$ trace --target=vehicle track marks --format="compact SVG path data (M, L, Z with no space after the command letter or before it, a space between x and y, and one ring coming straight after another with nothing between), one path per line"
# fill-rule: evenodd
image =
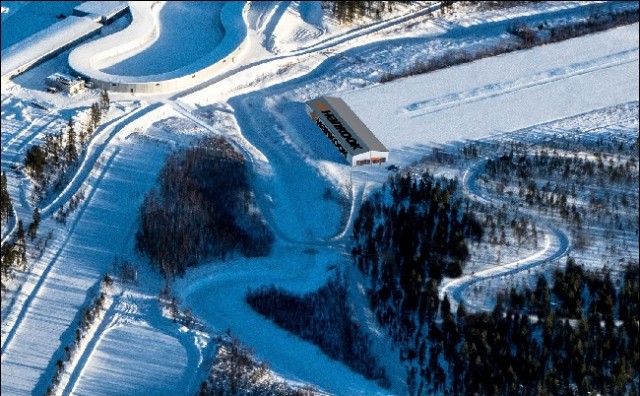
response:
M490 84L467 91L454 93L412 104L402 108L398 112L412 118L419 117L439 111L519 91L601 70L639 61L638 50L634 49L605 57L571 65L565 68L554 68L538 74L500 83Z
M26 316L32 303L40 291L47 280L48 276L74 234L75 227L76 228L99 186L121 149L117 147L110 155L97 180L86 199L82 205L71 226L63 242L40 276L39 280L21 305L19 312L16 313L16 318L9 330L5 339L3 340L1 348L2 360L5 358L5 354L22 322ZM6 319L3 323L3 328L5 326ZM10 314L7 319L11 316Z

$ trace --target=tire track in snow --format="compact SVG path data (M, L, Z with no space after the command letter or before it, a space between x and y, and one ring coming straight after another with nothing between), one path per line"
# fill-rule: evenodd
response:
M454 93L425 101L412 104L400 109L399 113L404 114L413 118L419 117L439 111L519 91L602 70L638 61L638 49L633 49L604 57L570 65L563 68L554 68L538 74L500 83L490 84L467 91Z
M430 14L440 9L440 5L438 4L418 10L412 10L405 14L369 24L349 30L343 33L329 37L325 39L314 43L310 45L291 52L292 55L298 55L319 52L326 49L337 46L352 39L361 38L368 35L381 32L383 30L390 27L398 27L399 25Z
M284 241L296 244L302 244L311 247L320 247L329 245L329 241L323 242L315 242L299 240L295 240L287 234L278 226L272 213L268 210L262 210L261 213L276 235ZM220 135L220 132L199 118L186 108L178 103L171 103L172 107L183 116L201 126L215 135ZM232 139L226 139L252 163L255 164L254 155L247 148L240 145ZM255 198L257 206L261 208L267 208L268 204L262 194L257 194Z
M85 346L81 349L81 355L76 361L71 372L66 373L68 379L63 390L60 386L58 394L68 396L87 389L77 389L82 387L82 382L86 375L92 376L96 373L90 373L92 366L92 355L101 349L103 342L108 346L110 332L126 329L131 329L137 326L148 331L153 331L176 340L184 349L187 356L187 363L180 379L179 383L186 384L185 388L190 394L197 391L198 370L191 370L201 366L201 358L199 353L193 345L192 335L184 333L176 333L174 322L161 315L157 316L147 316L146 312L156 309L154 300L136 300L131 293L125 289L117 295L113 297L108 310L104 314L100 323L95 332L91 333L91 338L84 343ZM64 384L64 378L60 384Z
M116 298L112 298L109 306L103 315L100 322L92 334L90 339L85 341L85 345L75 352L81 354L79 358L73 360L73 364L65 374L60 382L58 390L62 389L61 394L66 396L72 393L87 364L97 345L102 338L105 332L111 329L113 324L118 319L115 311L116 303Z
M21 305L19 312L17 312L15 321L11 324L6 336L2 342L1 350L2 360L6 357L5 353L14 337L28 313L31 304L36 298L46 281L52 269L74 234L75 229L82 218L82 214L86 211L98 187L104 178L116 157L120 152L121 148L116 148L110 156L102 170L94 186L91 190L88 196L81 207L66 235L65 239L53 257L49 262L32 290ZM12 314L10 314L4 322L8 321ZM6 328L5 322L2 327Z
M46 217L50 216L53 212L53 208L64 204L71 199L73 195L77 192L88 177L95 164L113 139L118 133L122 131L132 122L136 119L158 107L159 103L154 106L143 106L130 113L124 115L111 121L105 125L103 130L94 137L88 147L82 161L78 167L72 179L62 191L47 205L40 209L41 216Z
M51 111L50 111L30 123L26 128L22 130L8 141L6 145L2 148L2 152L4 153L17 143L18 145L16 152L20 152L24 147L24 146L30 142L43 130L51 123L58 119L53 117L56 115ZM34 133L28 133L35 127Z
M279 61L288 61L287 63L298 63L315 55L329 57L324 51L330 50L333 52L342 50L341 45L347 43L353 39L361 39L371 34L378 33L387 28L397 27L401 24L408 23L413 20L427 15L439 9L439 4L420 10L353 29L346 32L337 34L320 41L287 53L252 62L227 71L208 80L181 91L175 92L170 98L175 101L211 87L213 85L247 70L264 70L264 73L271 73L279 67L286 63ZM292 76L289 80L295 79L300 76ZM271 77L281 78L281 75L276 75ZM371 42L363 44L367 46ZM278 84L284 81L278 80ZM260 33L260 29L256 32Z
M352 229L354 218L361 206L364 198L365 191L367 188L367 183L365 182L363 183L352 183L351 194L351 203L348 216L346 220L344 225L343 230L333 237L328 240L332 241L338 241L344 238L351 229Z
M273 49L273 45L274 41L273 33L275 29L279 23L281 18L289 7L291 3L290 1L285 1L283 2L279 2L270 13L268 17L268 20L262 29L262 33L264 36L263 44L265 44L265 47Z
M569 252L570 246L568 239L565 233L558 229L552 228L549 234L545 234L545 241L543 249L528 257L508 264L497 266L493 266L487 269L449 281L440 291L440 297L444 299L444 294L448 294L456 304L463 300L463 294L467 289L475 284L480 282L515 274L522 272L543 264L555 261L563 257ZM472 309L481 310L482 306L465 301L465 306ZM546 255L556 243L558 245L557 249Z
M12 212L13 216L9 218L6 225L2 227L3 229L2 241L2 245L4 245L17 229L18 220L18 216L16 211L14 207L12 205Z

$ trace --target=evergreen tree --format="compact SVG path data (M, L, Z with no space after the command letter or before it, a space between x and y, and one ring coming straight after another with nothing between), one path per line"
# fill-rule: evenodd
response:
M84 151L87 135L87 130L85 127L81 127L78 134L78 142L80 149L81 152L85 152Z
M100 122L101 116L101 111L99 106L98 103L94 103L91 105L90 116L90 125L89 134L90 136L93 132L98 126Z
M34 145L29 148L26 154L24 162L25 167L37 178L41 178L43 175L46 164L47 166L47 161L46 154L39 145Z
M29 237L32 241L36 238L37 234L37 230L40 222L40 215L37 206L34 210L32 223L29 226L28 233Z
M76 136L74 128L74 124L72 118L69 118L68 124L67 135L66 158L66 166L70 166L78 157L76 146Z
M103 111L108 111L110 106L110 99L107 90L102 90L101 93L100 102L100 106Z
M26 247L25 232L22 220L18 220L18 229L16 233L16 247L17 247L20 260L20 264L23 269L26 268Z
M8 220L8 218L13 216L13 208L10 196L8 192L7 185L6 171L2 172L0 187L0 200L1 198L0 206L0 211L2 223Z

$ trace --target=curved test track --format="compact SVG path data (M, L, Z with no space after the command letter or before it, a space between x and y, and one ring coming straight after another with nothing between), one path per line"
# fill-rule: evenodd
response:
M528 257L513 262L498 266L492 266L481 271L444 281L440 288L439 296L443 299L445 294L449 296L456 306L462 300L464 291L476 283L522 272L546 263L556 261L568 254L571 246L568 237L564 231L555 227L546 227L543 249ZM465 171L462 182L463 190L470 199L485 204L491 204L493 200L479 194L476 184L476 179L481 168L487 163L485 159L474 164ZM481 306L465 301L466 307L481 310Z

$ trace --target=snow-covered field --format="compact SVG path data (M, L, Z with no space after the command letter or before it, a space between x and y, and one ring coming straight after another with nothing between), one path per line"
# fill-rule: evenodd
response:
M637 25L610 30L603 33L481 60L465 65L343 94L342 97L389 149L396 153L421 144L446 143L455 140L473 139L496 133L515 130L638 99L639 84L637 71L639 60ZM548 85L554 88L551 94Z
M431 3L415 3L401 7L382 21L371 20L361 27L344 26L325 16L318 2L255 2L247 15L249 49L231 70L200 86L168 96L112 94L111 120L102 125L68 188L40 205L30 200L31 179L11 168L19 166L28 147L42 141L43 135L59 131L70 115L98 100L96 90L73 97L46 94L40 79L66 66L67 52L29 71L2 88L2 170L7 172L9 190L18 217L28 224L36 204L44 214L39 235L53 234L41 256L30 257L27 270L19 271L2 298L2 395L45 394L66 346L72 344L77 321L105 273L110 272L116 255L136 263L139 282L114 286L112 304L81 346L74 364L67 366L58 394L195 394L212 355L211 338L182 327L163 316L157 293L165 286L162 277L134 252L137 212L145 194L153 186L167 154L201 135L220 134L228 137L246 156L251 165L256 201L277 238L271 256L258 259L233 258L200 266L172 285L182 308L190 308L211 336L229 331L252 349L281 377L295 384L309 383L330 394L367 395L406 394L404 367L371 316L356 273L351 275L354 311L371 331L376 352L391 378L392 389L384 389L323 354L318 348L282 330L252 310L243 299L248 288L274 284L299 293L317 290L337 268L351 273L350 227L361 202L389 176L385 167L350 168L304 112L304 101L323 95L342 96L390 149L391 163L405 166L429 153L433 146L490 136L522 136L525 140L531 126L569 118L574 125L587 124L591 112L638 100L638 24L628 26L379 85L380 76L452 49L481 48L509 38L502 34L513 18L524 17L536 21L580 15L595 5L589 2L522 5L506 11L486 10L467 16L459 10L444 17L431 16ZM119 73L162 73L216 46L217 24L196 12L197 6L171 3L160 12L161 33L152 45L106 70ZM504 255L499 266L478 254L462 280L443 285L443 292L456 289L471 299L468 280L491 277L492 286L504 283L502 276L536 266L541 259L564 258L569 241L548 227L538 249L524 249ZM58 205L66 204L79 189L86 190L86 197L63 225L51 218ZM630 116L624 112L604 112L607 123L616 124ZM180 46L190 35L211 35L211 41ZM188 30L171 25L177 21L193 20ZM33 101L48 103L49 111L33 107ZM10 223L2 232L3 241L14 230ZM637 130L637 117L624 125ZM462 178L465 169L447 171ZM211 4L211 14L220 6Z

